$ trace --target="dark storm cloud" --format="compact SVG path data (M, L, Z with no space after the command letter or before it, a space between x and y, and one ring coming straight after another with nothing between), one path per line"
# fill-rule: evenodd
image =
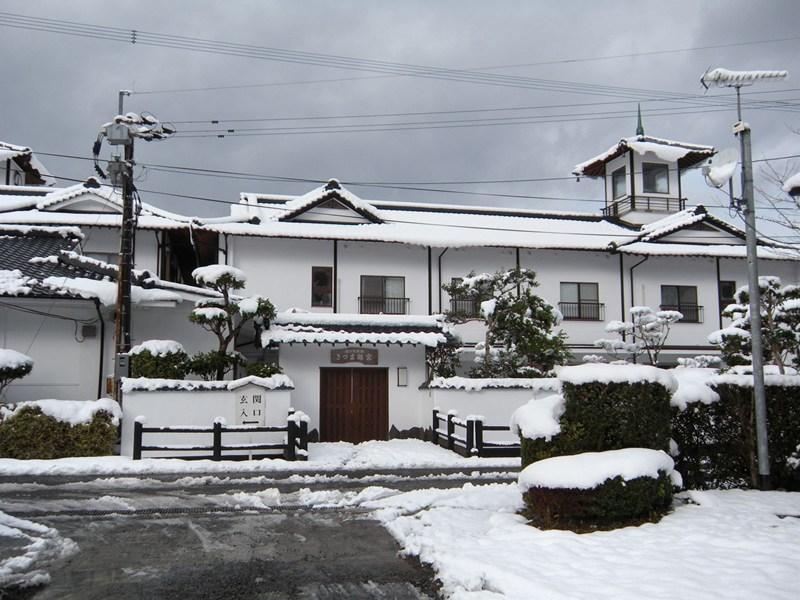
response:
M117 2L35 2L6 0L2 11L263 46L420 65L473 69L793 37L798 10L795 2L436 2ZM0 69L4 89L0 139L47 152L87 155L99 125L115 114L117 89L142 91L338 79L351 80L194 92L136 94L125 101L129 110L146 110L172 121L391 113L594 103L631 98L567 93L378 74L112 42L2 27L3 62ZM599 116L556 123L401 131L172 140L136 146L138 161L287 176L376 182L505 179L568 176L573 165L598 153L635 128L635 104L542 109L538 114L627 110L622 120ZM799 39L785 42L623 58L490 69L489 73L651 90L701 93L698 79L707 67L787 69L800 78ZM647 133L722 147L736 143L730 132L734 111L658 116L648 111L669 105L642 103ZM150 171L138 187L235 201L241 191L302 193L313 185L198 177ZM800 126L797 112L747 111L746 118L753 126L755 156L795 154L800 139L789 130ZM538 208L595 210L598 204L451 195L372 188L354 188L363 197L530 206ZM457 187L511 194L588 198L600 198L596 183L569 181ZM224 205L143 194L146 200L178 211L205 214L228 212ZM91 174L89 163L43 157L55 174L79 179ZM509 115L468 113L350 121L387 123ZM685 188L703 202L713 198L698 176L688 175ZM784 87L786 92L766 97L797 98L792 78L788 82L751 88L753 92ZM307 120L240 124L247 127L308 125ZM210 124L184 124L181 130L212 128ZM327 126L340 122L316 121Z

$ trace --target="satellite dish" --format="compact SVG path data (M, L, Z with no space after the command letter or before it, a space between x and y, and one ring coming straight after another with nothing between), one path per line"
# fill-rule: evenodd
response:
M724 187L730 180L734 174L739 162L739 151L735 148L726 148L702 163L701 168L702 172L707 184L711 187L720 188Z

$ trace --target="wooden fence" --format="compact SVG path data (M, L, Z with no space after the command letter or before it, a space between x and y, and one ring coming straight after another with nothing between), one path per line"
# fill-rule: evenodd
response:
M470 416L465 419L460 419L455 411L451 411L443 417L436 408L432 413L432 442L466 457L474 456L483 457L515 457L520 456L520 442L488 442L484 440L484 432L511 431L509 426L489 425L484 424L483 419L478 416Z
M295 420L290 417L285 426L226 426L216 421L211 427L147 427L138 421L134 422L133 449L133 460L141 460L143 451L195 452L202 451L210 451L211 455L194 455L174 458L223 460L223 451L243 451L247 454L225 455L225 460L239 460L251 458L283 458L287 460L308 460L308 423L302 419ZM211 434L211 444L163 445L144 445L143 434L165 434L206 433ZM286 433L286 443L237 443L229 445L223 445L223 435L231 433L282 433Z

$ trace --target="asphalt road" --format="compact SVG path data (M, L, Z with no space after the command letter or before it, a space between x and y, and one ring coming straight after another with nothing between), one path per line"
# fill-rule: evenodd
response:
M356 507L314 508L301 501L306 489L323 494L353 493L372 485L401 490L430 487L457 487L476 479L468 474L413 477L406 474L386 474L377 476L268 480L263 477L246 478L193 477L158 481L146 478L101 480L0 483L0 510L52 527L78 544L80 551L68 559L48 565L51 583L37 590L20 591L6 596L40 600L147 599L350 599L375 598L410 599L436 598L436 586L431 570L398 555L398 545L370 512ZM480 481L507 480L506 475L484 476Z

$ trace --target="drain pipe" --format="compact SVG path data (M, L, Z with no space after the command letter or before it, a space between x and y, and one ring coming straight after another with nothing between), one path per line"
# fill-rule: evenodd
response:
M634 276L633 271L639 266L648 260L650 256L645 256L642 260L631 266L629 270L630 274L630 290L631 296L630 294L631 309L634 305Z
M439 254L438 259L438 294L439 300L438 304L439 308L439 313L442 314L442 296L441 292L442 288L442 258L449 248L444 248L444 250Z
M94 303L100 324L100 337L99 360L98 386L97 397L98 399L103 397L104 371L105 333L105 324L100 307L100 301L95 297Z

